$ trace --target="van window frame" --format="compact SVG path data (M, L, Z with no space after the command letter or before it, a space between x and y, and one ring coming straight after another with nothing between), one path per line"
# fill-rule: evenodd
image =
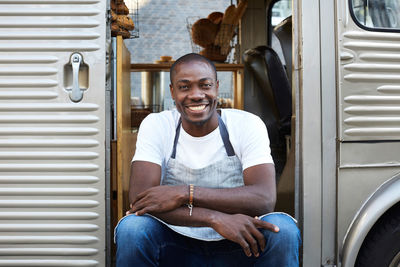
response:
M271 1L266 9L267 14L266 19L267 38L267 45L270 46L272 45L272 36L274 28L278 25L273 26L272 23L272 10L275 4L278 2L283 1L281 0L275 0ZM293 6L292 9L291 15L293 15ZM287 18L286 16L282 21Z
M267 8L267 19L266 23L267 33L267 42L268 46L271 46L272 41L272 37L274 26L272 26L272 9L275 4L276 3L280 1L281 0L273 0L275 1L271 1Z
M357 18L354 12L353 4L353 0L348 0L349 11L352 18L352 19L356 25L362 29L372 32L400 32L400 28L373 28L362 24Z

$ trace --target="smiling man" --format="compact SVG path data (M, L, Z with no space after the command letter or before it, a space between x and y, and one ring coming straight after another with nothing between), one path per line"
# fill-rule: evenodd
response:
M140 125L135 155L132 162L130 188L130 209L116 227L115 236L117 247L117 266L286 266L298 266L299 231L294 221L289 215L273 212L276 198L274 165L270 154L268 134L264 123L256 116L245 111L230 109L216 110L219 82L214 64L204 57L192 53L179 58L172 66L170 72L171 81L170 90L177 109L149 115Z

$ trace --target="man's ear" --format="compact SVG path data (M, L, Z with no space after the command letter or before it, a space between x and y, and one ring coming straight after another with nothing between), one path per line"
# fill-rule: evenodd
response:
M219 80L216 80L216 89L218 95L219 89Z
M170 89L170 93L173 100L175 100L174 95L174 90L172 84L169 85Z

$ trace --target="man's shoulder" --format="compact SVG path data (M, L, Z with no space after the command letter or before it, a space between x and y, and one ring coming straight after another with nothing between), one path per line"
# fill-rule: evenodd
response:
M263 136L266 131L267 131L265 123L261 119L260 117L252 113L246 111L234 109L228 109L222 111L222 118L226 126L231 137L236 140L240 140L247 139L244 137L254 136L254 133L258 133L257 135L261 134Z
M177 123L179 119L179 114L175 109L173 110L169 110L163 111L156 113L152 113L147 116L143 121L142 123L151 125L164 127L177 125Z
M169 151L169 150L173 143L176 125L175 127L176 122L179 118L174 109L169 111L164 111L157 113L151 113L144 119L140 125L138 135L136 146L136 150L134 156L133 161L146 161L155 163L161 166Z
M261 120L258 116L254 114L243 110L235 109L223 109L222 113L222 118L228 122L237 122L235 123L236 125L240 124L238 122L246 122L257 121ZM243 127L243 124L242 126L239 127Z

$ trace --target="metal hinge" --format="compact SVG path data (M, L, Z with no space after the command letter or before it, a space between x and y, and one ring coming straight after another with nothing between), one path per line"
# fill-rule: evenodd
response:
M105 14L106 22L108 25L110 23L111 19L111 13L110 9L107 9Z

